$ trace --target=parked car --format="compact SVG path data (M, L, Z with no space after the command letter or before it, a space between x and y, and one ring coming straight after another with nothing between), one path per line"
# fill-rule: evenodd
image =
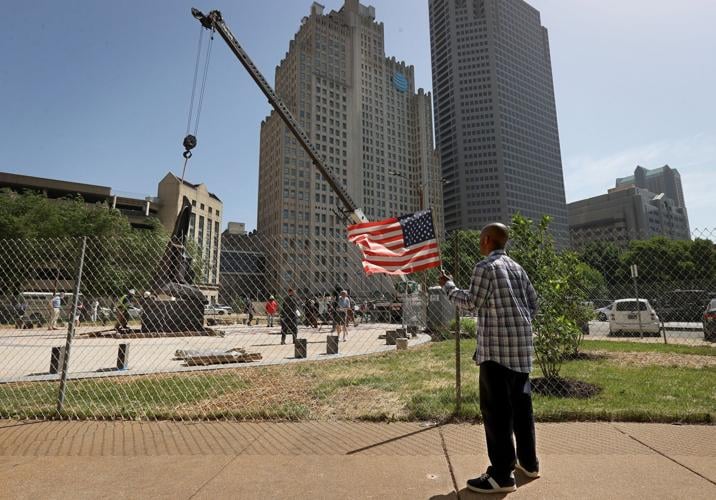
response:
M128 312L130 319L139 319L143 310L139 307L135 306L131 306L128 308Z
M206 304L204 307L204 315L210 316L211 315L220 315L231 314L231 312L226 312L228 310L215 304Z
M234 312L231 306L228 305L216 304L215 307L221 309L225 311L225 314L233 314Z
M608 321L610 315L614 304L612 301L612 303L600 308L595 309L595 316L598 321Z
M704 307L712 298L716 298L714 295L704 290L683 290L677 289L665 293L655 301L654 305L661 319L665 322L696 322L701 321Z
M707 341L716 341L716 299L712 299L709 303L704 312L702 320L704 335L704 339Z
M615 335L629 333L639 333L641 324L641 331L646 334L651 334L660 335L660 325L658 316L650 304L648 300L630 298L616 300L609 314L609 335Z
M107 321L116 319L115 311L114 308L104 307L100 307L98 311L98 316L101 321ZM135 320L140 318L143 309L133 305L128 307L128 311L129 319Z

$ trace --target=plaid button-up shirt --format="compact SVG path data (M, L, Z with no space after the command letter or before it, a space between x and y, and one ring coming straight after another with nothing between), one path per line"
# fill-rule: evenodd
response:
M524 269L507 255L504 250L495 250L484 260L477 263L474 269L472 279L468 290L459 290L451 280L446 283L444 289L451 301L460 307L478 310L476 363L491 360L515 371L526 373L531 372L533 347L531 321L537 310L537 295Z

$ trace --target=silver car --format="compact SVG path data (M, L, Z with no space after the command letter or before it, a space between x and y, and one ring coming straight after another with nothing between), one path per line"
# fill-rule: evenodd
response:
M608 320L615 302L612 303L604 307L599 308L595 309L595 315L597 320L606 322Z

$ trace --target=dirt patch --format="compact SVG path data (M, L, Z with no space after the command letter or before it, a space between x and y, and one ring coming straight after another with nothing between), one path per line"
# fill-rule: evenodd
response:
M407 417L407 409L397 394L373 388L359 386L343 387L334 392L327 401L318 409L318 416L322 419L352 419L370 417L385 417L399 419Z
M710 356L690 354L667 353L653 352L618 352L594 351L594 353L604 354L609 359L621 364L627 364L642 367L652 365L701 369L705 368L716 367L716 356Z
M588 351L586 352L571 353L564 356L564 361L591 361L602 360L607 358L606 351Z
M291 419L307 417L306 412L313 413L318 407L318 401L312 393L312 383L292 370L282 370L278 371L254 371L250 377L241 377L248 383L248 387L216 396L200 401L184 404L176 408L177 414L195 414L204 415L233 413L237 415L256 416L267 418Z
M353 367L347 366L342 369L337 369L333 371L325 371L320 374L320 380L324 382L328 381L343 380L347 378L353 378L382 377L387 375L387 370L360 366Z
M602 389L600 387L593 384L577 380L553 377L548 379L543 377L531 379L532 391L537 394L548 396L569 398L586 399L594 396L600 393Z

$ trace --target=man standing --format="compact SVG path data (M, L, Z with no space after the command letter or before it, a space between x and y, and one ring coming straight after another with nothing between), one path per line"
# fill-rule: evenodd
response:
M347 336L347 328L349 313L351 307L351 303L350 299L346 290L342 290L339 296L337 306L338 310L337 325L337 334L340 338L341 328L343 331L343 340L345 343Z
M244 313L247 314L248 319L247 320L247 326L250 326L254 316L254 307L253 303L249 297L246 297L244 300L245 306Z
M94 299L92 303L91 316L91 321L93 322L97 322L98 316L99 303L97 299Z
M267 327L274 327L274 319L278 311L279 306L273 295L271 295L265 305L265 311L267 315Z
M298 331L299 303L293 289L289 288L288 293L284 300L281 310L282 327L281 332L281 344L285 344L286 333L291 333L294 345L296 340Z
M117 321L114 328L120 333L124 333L128 330L129 308L132 304L135 293L135 289L130 289L127 294L120 297L115 307Z
M58 293L54 293L52 298L50 301L50 330L57 330L57 322L60 316L61 308L61 298Z
M312 297L307 297L304 302L304 309L305 319L304 324L313 328L318 328L317 315L315 305L315 301Z
M20 329L24 329L26 327L25 318L25 314L27 305L23 299L22 296L18 296L17 300L15 304L16 320L16 328ZM30 327L32 326L30 323Z
M508 239L508 229L503 224L493 223L483 228L480 235L480 251L486 258L475 265L469 290L457 289L450 276L443 274L439 281L451 301L461 307L478 310L477 346L475 360L479 367L479 392L480 406L483 417L490 465L484 475L467 481L468 490L484 493L499 493L517 490L514 475L515 466L530 478L539 477L539 464L536 454L534 422L529 377L532 366L532 335L531 322L537 310L537 298L536 293L524 269L507 255L504 250ZM513 432L516 440L516 451L512 439Z

